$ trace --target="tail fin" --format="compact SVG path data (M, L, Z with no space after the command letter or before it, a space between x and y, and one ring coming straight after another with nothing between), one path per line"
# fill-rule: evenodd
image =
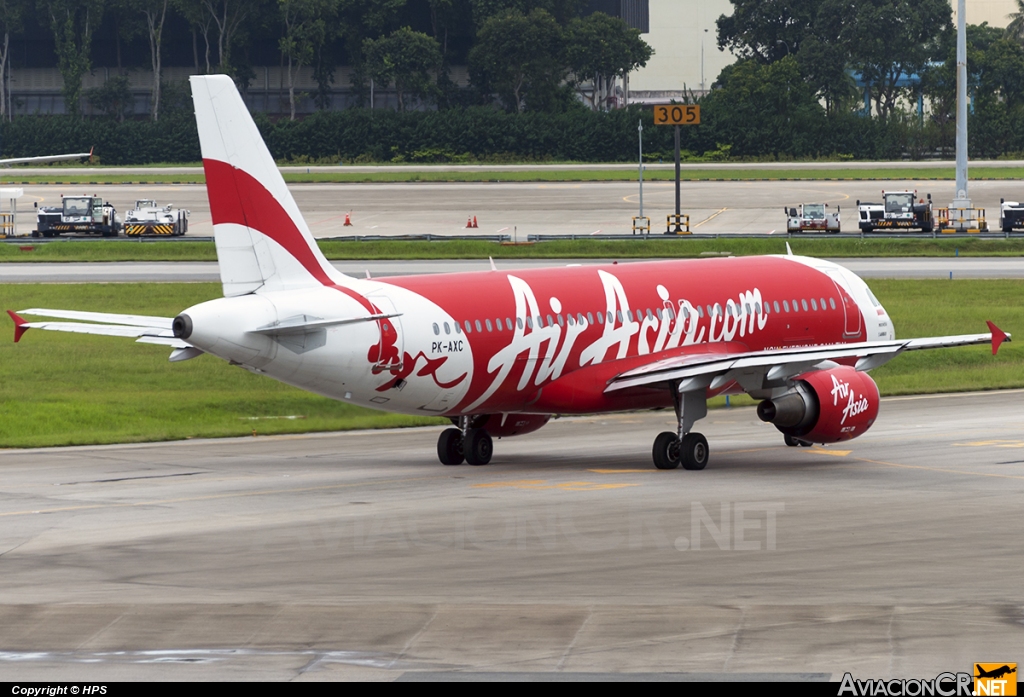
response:
M224 295L230 297L266 290L283 290L344 282L345 277L334 269L322 255L262 138L231 78L223 75L190 77Z

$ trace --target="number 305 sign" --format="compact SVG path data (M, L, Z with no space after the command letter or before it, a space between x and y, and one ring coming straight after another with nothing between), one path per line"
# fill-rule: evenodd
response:
M655 125L696 125L700 124L700 105L659 105L654 107L654 121Z

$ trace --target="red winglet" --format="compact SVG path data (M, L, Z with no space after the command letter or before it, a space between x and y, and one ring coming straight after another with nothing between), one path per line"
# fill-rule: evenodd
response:
M7 312L15 323L15 327L14 342L17 343L25 332L28 330L27 323L13 311L9 310Z
M987 325L992 335L992 351L993 355L996 355L1001 344L1008 339L1007 334L1000 329L991 321L986 321Z

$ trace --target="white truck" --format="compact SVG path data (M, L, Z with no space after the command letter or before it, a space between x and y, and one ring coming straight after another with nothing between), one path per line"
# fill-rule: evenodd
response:
M113 206L97 196L62 196L61 207L37 207L37 229L31 234L35 237L54 237L66 233L100 234L105 237L116 237L121 229L121 222Z
M883 203L874 203L857 201L858 211L858 227L863 232L871 232L875 230L903 230L918 229L929 234L934 230L935 222L932 209L931 194L927 194L927 201L918 198L916 191L882 191Z
M829 204L823 203L802 204L798 207L792 207L785 209L787 214L787 233L803 232L840 233L840 209L838 205L833 213L828 211Z
M124 227L126 236L159 235L177 236L184 235L187 231L190 211L183 209L175 209L172 203L162 207L156 204L155 199L136 200L134 209L126 213Z
M1007 201L1001 197L1000 202L1000 226L1002 231L1008 233L1015 229L1024 228L1024 204L1016 201Z

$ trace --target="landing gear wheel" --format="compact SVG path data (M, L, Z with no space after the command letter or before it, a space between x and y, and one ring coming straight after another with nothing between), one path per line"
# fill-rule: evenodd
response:
M703 470L707 465L709 458L709 448L706 438L700 433L691 432L684 437L680 445L680 458L683 468L687 470Z
M677 468L680 462L680 454L679 441L676 434L671 432L662 432L656 437L653 447L653 458L656 468L663 470L669 470Z
M813 444L810 442L799 439L789 435L784 435L784 441L787 446L792 447L811 447Z
M491 460L493 453L493 442L491 436L483 429L470 429L466 435L463 448L467 464L478 466L481 465L487 465Z
M464 460L463 447L463 440L461 430L454 428L449 428L442 432L439 437L437 445L438 458L443 465L458 465L462 464Z

